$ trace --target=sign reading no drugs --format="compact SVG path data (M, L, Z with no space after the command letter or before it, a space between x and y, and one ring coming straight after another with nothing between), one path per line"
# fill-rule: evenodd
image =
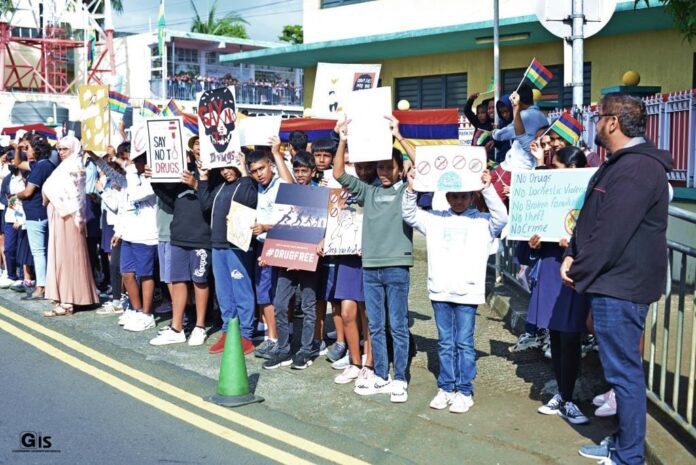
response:
M183 144L182 135L182 121L180 117L160 119L150 119L146 120L148 146L147 155L148 164L152 172L151 182L180 182L182 174L186 167L186 155Z
M447 145L438 146L416 146L416 172L414 182L414 190L421 192L457 192L478 191L483 188L482 175L486 167L486 152L484 147Z

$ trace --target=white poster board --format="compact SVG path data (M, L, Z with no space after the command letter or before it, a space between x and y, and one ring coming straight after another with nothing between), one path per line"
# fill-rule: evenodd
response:
M482 174L486 167L487 154L484 147L453 145L439 145L435 146L416 146L416 171L414 181L414 190L421 192L459 192L478 191L483 189Z
M249 250L252 238L252 227L256 221L256 210L232 200L229 212L227 216L227 240L241 250L245 251Z
M345 64L323 63L319 62L317 68L312 104L312 117L317 118L338 119L344 110L346 99L351 92L359 90L372 89L377 87L381 68L381 64Z
M261 145L266 146L270 145L269 139L274 136L279 136L282 116L259 116L257 117L248 117L239 121L240 143L241 146Z
M346 103L346 116L350 121L348 125L348 144L351 163L385 160L391 159L393 144L389 118L392 114L392 100L390 87L381 87L373 89L357 91L350 94Z
M151 182L181 182L181 177L186 167L186 155L182 138L182 120L179 116L172 118L159 118L146 120L148 146L147 153L147 160L152 173Z
M571 236L583 204L588 182L597 170L596 168L583 168L579 169L535 170L516 171L512 173L508 230L508 239L526 241L535 234L539 235L542 241L555 242Z
M234 87L230 86L203 92L199 100L198 109L198 118L200 150L200 155L203 165L207 169L241 165L241 156L240 133L237 121L236 104Z
M363 209L355 202L351 200L351 195L347 189L338 188L332 189L329 199L329 212L324 242L324 254L328 256L331 255L356 255L361 253L362 237Z

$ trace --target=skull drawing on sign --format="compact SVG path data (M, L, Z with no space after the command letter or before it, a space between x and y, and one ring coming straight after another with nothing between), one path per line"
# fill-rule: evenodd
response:
M218 153L225 152L230 142L235 126L236 117L234 97L231 91L227 87L210 91L204 92L199 101L198 115L205 129L205 133L209 138L215 149Z

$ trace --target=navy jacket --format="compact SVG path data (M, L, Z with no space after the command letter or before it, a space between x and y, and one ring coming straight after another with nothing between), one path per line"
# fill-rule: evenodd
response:
M667 265L667 250L666 235L669 197L666 173L672 169L671 155L666 151L657 149L651 141L616 151L599 169L590 181L583 206L566 254L575 258L568 274L579 293L595 293L643 304L649 304L658 300L665 288Z
M199 181L198 189L199 199L203 210L210 213L211 219L211 226L212 232L211 237L212 247L218 249L237 248L227 241L227 217L231 204L232 200L253 209L257 207L257 201L258 191L256 183L249 177L243 177L231 183L224 182L219 185L212 184L207 181Z

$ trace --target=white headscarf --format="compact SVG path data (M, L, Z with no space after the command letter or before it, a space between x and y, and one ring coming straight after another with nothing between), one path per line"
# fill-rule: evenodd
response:
M75 155L79 155L81 153L82 147L80 140L73 136L69 135L60 139L59 146L69 148L69 156Z

